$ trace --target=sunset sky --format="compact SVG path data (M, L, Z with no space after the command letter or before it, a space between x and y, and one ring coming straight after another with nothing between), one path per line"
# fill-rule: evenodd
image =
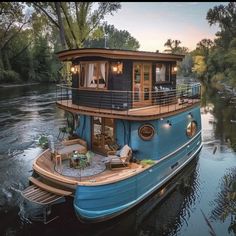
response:
M108 23L113 25L120 30L126 30L140 42L140 50L147 51L154 51L158 50L161 52L165 49L164 45L168 38L177 39L182 42L180 46L185 46L191 50L195 49L198 42L204 38L215 39L215 33L219 30L218 26L210 26L205 18L209 9L222 4L227 6L228 2L121 2L122 8L112 16L107 16L105 19Z

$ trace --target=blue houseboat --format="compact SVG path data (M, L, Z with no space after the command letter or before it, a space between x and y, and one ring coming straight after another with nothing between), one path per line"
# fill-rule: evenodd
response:
M180 84L176 83L177 63L183 59L183 55L149 52L105 49L86 48L64 51L57 53L59 60L71 62L72 87L61 85L57 87L57 106L71 114L74 120L74 139L63 141L61 145L49 148L37 157L33 165L34 174L30 179L31 185L22 192L22 196L35 203L49 205L63 197L72 197L74 210L80 220L86 222L95 222L104 221L119 215L136 205L160 188L172 178L198 154L202 147L201 137L200 97L201 89L199 83Z

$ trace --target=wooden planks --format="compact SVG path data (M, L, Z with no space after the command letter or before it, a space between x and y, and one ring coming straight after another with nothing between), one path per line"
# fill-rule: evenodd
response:
M21 192L22 196L29 201L32 202L42 205L47 205L52 203L62 198L63 196L56 195L52 193L46 191L34 185L32 185L30 186Z
M42 189L47 191L48 192L61 196L67 196L72 195L72 192L67 191L56 188L53 187L43 183L43 182L40 181L33 177L29 177L29 179L33 184Z

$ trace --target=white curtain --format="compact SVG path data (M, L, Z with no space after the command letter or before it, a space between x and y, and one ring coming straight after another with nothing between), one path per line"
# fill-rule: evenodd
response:
M91 83L93 79L94 68L94 64L89 64L88 67L88 72L86 77L87 87L91 87Z
M103 78L105 81L105 63L101 63L100 66L100 70Z
M161 81L165 81L166 67L163 63L162 66L160 70L160 79Z
M98 84L99 82L98 87L101 88L105 88L106 84L105 86L105 63L101 63L100 65L100 69L102 77L103 78L99 78L99 81Z

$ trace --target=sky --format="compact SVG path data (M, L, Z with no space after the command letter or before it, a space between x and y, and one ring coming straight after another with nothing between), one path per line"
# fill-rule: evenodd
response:
M159 50L159 52L163 52L165 48L164 45L167 39L180 40L181 42L180 46L188 47L190 51L196 48L196 44L204 38L213 39L215 38L215 33L219 30L218 25L210 26L206 18L207 13L209 9L222 4L227 6L228 2L122 2L120 11L119 9L115 14L104 17L107 23L115 26L119 30L126 30L139 41L140 45L139 51L154 51Z

